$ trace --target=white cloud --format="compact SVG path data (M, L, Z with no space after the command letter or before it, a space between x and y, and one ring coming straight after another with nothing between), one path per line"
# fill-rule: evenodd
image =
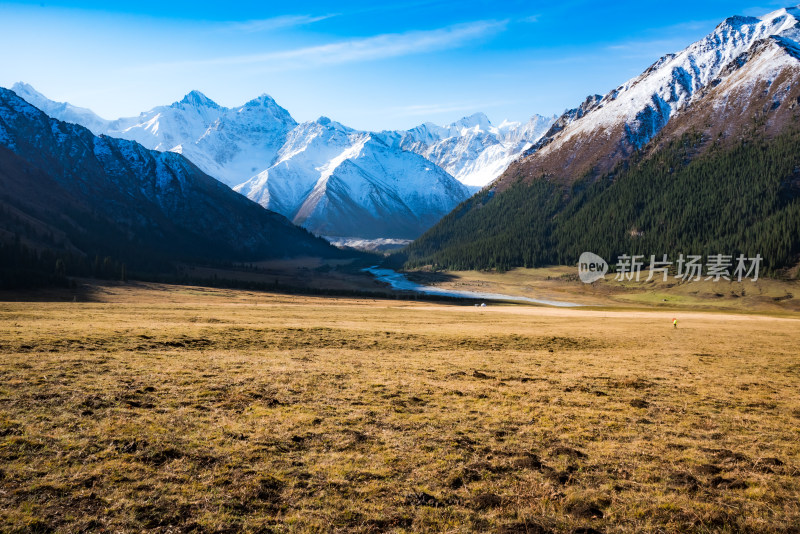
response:
M382 59L456 48L485 37L501 32L506 28L508 21L478 21L469 23L455 25L433 30L386 34L302 48L258 54L232 56L199 60L179 61L149 66L178 67L206 67L240 65L263 65L275 70L284 70Z
M684 40L672 39L655 39L652 40L628 41L606 46L606 50L615 51L635 51L641 53L648 53L654 50L662 51L663 54L674 50L676 46L683 48L687 45Z
M269 31L284 28L291 28L310 24L334 17L335 13L317 16L305 15L288 15L275 17L266 19L245 21L241 22L232 22L226 25L224 29L248 33L253 33L265 31Z

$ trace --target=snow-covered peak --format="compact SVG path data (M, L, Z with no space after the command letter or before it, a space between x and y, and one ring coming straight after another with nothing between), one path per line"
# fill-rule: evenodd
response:
M472 129L477 127L478 131L489 132L492 128L492 124L486 115L480 111L469 116L463 118L450 125L449 128L466 129Z
M778 19L782 17L787 16L793 17L796 19L800 19L800 4L792 7L781 8L775 11L769 13L758 18L763 21L768 21Z
M530 176L545 174L559 179L570 180L588 173L601 174L609 171L621 160L645 146L670 123L681 129L716 128L715 134L735 131L734 125L722 124L734 118L726 110L741 110L760 101L757 107L767 114L779 107L796 85L800 67L800 25L798 8L787 8L759 17L732 16L719 24L709 34L677 53L664 55L641 74L602 96L591 96L579 107L565 112L542 138L526 151L524 168ZM704 110L710 114L702 120L696 110ZM768 105L761 101L771 94Z
M411 203L404 207L396 205L389 210L412 213L426 222L411 225L405 220L393 220L399 227L420 229L433 223L432 214L441 215L467 196L470 190L453 181L453 177L470 186L483 185L498 176L513 159L545 130L551 120L536 116L526 124L505 121L496 128L484 113L475 113L445 126L426 123L410 131L375 133L355 130L325 116L298 125L287 111L266 93L236 108L223 108L198 91L191 91L183 99L168 106L159 106L136 117L117 119L100 133L136 141L149 148L182 154L208 174L229 185L259 202L283 213L296 214L301 205L305 210L321 206L315 199L325 198L329 180L340 184L336 194L354 198L364 194L357 202L368 204L369 195L395 195ZM432 190L414 191L423 184L438 184ZM387 182L381 180L381 172L394 177ZM348 191L344 183L361 185ZM343 196L335 202L346 202Z
M520 122L512 121L505 119L495 128L499 131L504 131L517 128L520 126Z
M495 128L484 113L476 113L445 126L439 126L428 122L407 131L385 131L374 135L388 145L417 153L432 161L464 184L473 187L481 187L495 179L517 158L546 132L556 118L535 115L525 124L505 121Z
M59 107L68 105L65 103L51 101L28 84L23 82L16 82L11 88L12 91L27 102L43 111L49 115L48 110L53 110Z
M173 107L177 107L181 105L185 105L197 107L204 107L214 109L220 109L220 106L201 92L196 90L193 90L186 95L185 95L183 99L173 105Z
M627 142L636 149L649 141L666 123L702 93L702 89L719 77L726 67L736 61L757 42L772 37L781 37L784 43L797 42L800 37L800 9L795 7L778 10L762 17L733 16L723 21L708 35L678 53L665 55L639 76L609 92L598 102L588 107L584 116L578 116L560 131L555 131L559 136L559 143L542 145L542 150L550 151L573 138L580 138L623 126Z
M24 82L16 82L11 88L16 94L35 106L37 101L48 100L30 85Z
M280 107L272 97L266 93L262 93L262 94L244 104L244 107Z
M469 190L440 168L419 155L385 143L380 135L351 129L325 116L300 124L289 133L272 166L234 189L271 210L284 214L296 223L322 235L373 237L416 237L469 195Z
M76 123L82 125L87 128L95 134L102 133L107 126L109 122L97 115L89 109L77 107L65 102L56 102L48 99L29 84L21 82L17 82L12 86L11 90L24 100L42 111L51 117L67 122Z
M296 167L301 160L308 168L315 168L332 158L346 148L352 146L360 138L369 137L369 133L356 131L328 118L323 116L316 120L302 123L289 132L283 144L278 151L273 166L292 160ZM302 158L297 158L300 153L304 154Z
M317 120L307 124L323 126L326 129L333 131L341 132L347 134L355 132L355 130L344 125L325 116L320 116Z
M240 107L234 108L226 115L225 120L236 122L241 129L247 129L251 131L262 131L278 129L282 130L284 134L297 125L297 123L286 109L277 104L273 98L266 94L262 95L249 101Z

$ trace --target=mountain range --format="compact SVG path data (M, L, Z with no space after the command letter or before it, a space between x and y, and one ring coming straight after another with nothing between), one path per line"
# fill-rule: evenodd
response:
M135 118L106 121L88 110L50 101L21 83L14 89L36 108L5 89L0 117L0 176L4 181L2 213L7 240L12 234L87 255L102 249L135 260L143 255L124 251L147 250L146 257L190 257L227 260L307 253L330 256L332 248L290 222L337 241L373 239L383 246L425 233L392 259L396 265L467 269L572 264L583 251L592 251L611 261L623 254L717 254L762 256L768 272L791 268L800 259L800 7L779 10L762 17L730 17L708 35L680 52L663 56L641 74L603 95L592 95L557 118L534 117L529 123L493 125L478 113L443 128L427 123L408 131L365 132L352 129L325 117L299 124L266 94L238 108L223 108L195 90L173 105L158 107ZM93 131L48 117L41 111L85 124ZM471 197L471 189L486 180L490 182Z
M704 38L677 53L663 56L643 73L603 95L593 95L557 119L546 132L490 186L455 209L399 256L410 266L430 265L453 268L505 268L551 264L574 264L583 250L599 252L611 262L621 254L708 253L763 255L770 270L793 266L800 256L800 127L800 7L779 10L759 18L737 16L726 19Z
M557 118L535 115L525 124L505 121L497 127L493 126L484 113L476 113L444 127L429 122L407 131L384 131L377 135L388 145L417 153L432 161L464 184L475 187L485 186L500 175L511 163L544 134Z
M476 114L444 127L427 123L408 131L365 132L352 129L324 117L299 125L286 110L265 94L237 108L224 108L196 90L169 106L159 106L138 116L108 121L83 108L51 101L26 84L18 83L11 90L56 119L83 125L97 134L136 141L148 149L181 153L202 170L255 201L319 235L340 238L415 238L473 192L498 176L518 156L543 134L555 118L535 116L526 124L506 122L495 128L484 114Z
M294 225L283 216L269 211L236 193L206 174L180 154L150 150L133 141L95 135L84 127L53 119L9 90L0 88L0 244L11 247L10 252L4 249L3 261L15 261L25 256L34 261L45 253L67 263L84 264L93 257L108 258L141 272L161 272L172 269L175 261L228 262L302 256L339 257L345 253Z

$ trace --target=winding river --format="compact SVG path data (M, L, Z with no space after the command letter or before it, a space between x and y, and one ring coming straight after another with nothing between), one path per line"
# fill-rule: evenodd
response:
M560 307L578 307L582 305L570 302L531 298L521 296L492 293L446 289L441 289L412 282L403 274L390 269L382 269L377 266L373 266L362 270L370 273L378 280L388 284L394 289L404 291L410 291L429 295L472 299L512 301L531 303Z

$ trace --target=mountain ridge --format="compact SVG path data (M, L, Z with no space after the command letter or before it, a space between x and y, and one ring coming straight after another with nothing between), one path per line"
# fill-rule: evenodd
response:
M33 249L54 250L81 257L110 256L142 270L161 269L176 261L242 261L310 255L338 257L341 252L293 225L281 215L268 211L235 193L221 183L205 174L187 159L176 153L151 151L133 141L94 135L86 128L51 118L9 90L0 89L0 180L2 184L0 240L23 240Z
M137 116L110 121L75 112L63 118L96 122L94 132L137 141L147 148L183 154L204 171L270 209L277 211L314 232L332 237L415 238L474 191L497 176L540 134L551 119L535 116L526 124L505 122L496 128L483 113L478 112L445 126L424 124L407 131L366 132L353 130L324 116L300 125L268 95L263 94L236 108L224 108L199 91L193 90L172 104L154 108ZM325 172L332 172L347 159L348 143L334 143L338 151L319 145L319 129L338 129L344 136L374 140L365 147L382 158L382 165L371 165L369 172L361 173L364 187L371 183L377 197L353 204L343 189L327 195L322 183L316 190L310 182L328 181ZM55 115L66 109L52 104L29 86L16 84L25 94ZM341 216L346 212L362 214L360 223L343 222ZM414 171L407 173L404 187L394 170L403 165ZM357 174L347 165L337 172L352 181ZM387 182L376 175L386 169L397 178ZM377 216L379 212L387 214L392 223L381 224ZM316 150L313 166L308 165L308 155L302 152ZM441 172L419 162L417 156L432 162ZM287 180L299 182L295 184L275 184ZM341 180L333 180L333 185L345 186ZM463 188L457 179L472 184ZM295 197L299 194L311 195L301 200ZM297 140L303 133L311 138ZM388 213L389 205L398 210ZM361 235L345 235L354 231Z
M678 53L665 55L641 74L602 96L594 95L558 118L545 135L488 188L459 206L397 257L411 267L430 265L441 268L508 268L556 263L573 264L581 253L591 249L612 259L620 254L707 253L762 255L772 273L800 260L800 189L797 185L800 166L800 61L797 53L800 24L793 11L780 10L761 17L732 17L719 24L712 33ZM706 250L715 243L730 250ZM680 65L695 65L690 73Z
M500 190L507 186L507 182L523 165L528 179L545 175L557 180L570 180L588 173L597 176L610 171L614 165L648 143L675 115L679 115L727 66L733 63L759 40L772 36L779 36L796 45L800 31L798 21L791 13L797 12L796 7L789 10L781 9L760 17L733 16L722 21L711 33L677 53L665 54L642 73L603 95L591 96L580 106L563 114L549 131L513 164L518 166L498 179Z

